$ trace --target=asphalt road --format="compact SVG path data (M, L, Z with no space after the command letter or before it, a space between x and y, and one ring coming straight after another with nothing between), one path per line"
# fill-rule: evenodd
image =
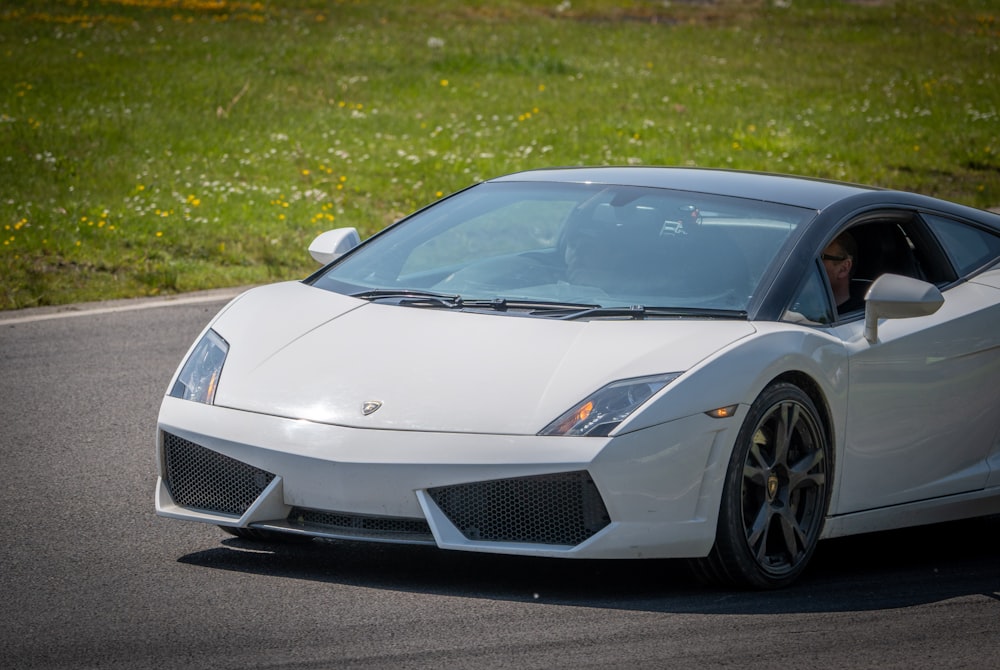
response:
M805 578L792 589L764 594L708 590L692 582L678 562L579 562L473 555L418 547L316 542L306 546L257 545L228 537L215 527L158 519L153 512L155 420L159 401L173 370L195 336L224 301L223 293L186 300L129 302L84 306L73 311L43 310L0 314L0 503L4 533L0 554L0 668L292 668L669 668L736 667L883 668L996 668L1000 661L1000 519L989 519L824 543Z

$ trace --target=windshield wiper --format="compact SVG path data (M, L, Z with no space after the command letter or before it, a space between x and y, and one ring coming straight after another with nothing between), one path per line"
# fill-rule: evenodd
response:
M522 299L496 298L492 299L474 299L462 301L462 307L488 309L501 312L512 311L526 312L530 315L569 312L597 308L599 305Z
M371 289L350 295L357 298L373 301L385 301L404 306L456 309L489 310L499 312L520 312L528 316L544 316L562 320L572 320L590 318L621 318L638 320L648 318L683 318L746 319L746 311L689 307L652 307L639 304L627 306L605 306L566 302L499 298L487 299L465 299L460 295L452 295L416 289Z
M351 294L351 297L372 301L390 301L400 305L413 306L429 306L453 308L460 308L464 305L461 295L443 294L429 291L409 289L373 289Z
M485 309L499 312L518 311L536 314L556 312L563 313L598 308L599 305L561 302L509 299L500 297L487 299L465 299L460 295L452 295L416 289L372 289L351 294L352 297L373 301L385 301L404 306L425 307L443 307L453 309Z
M612 318L616 317L629 319L662 318L702 318L743 320L747 318L747 311L688 307L652 307L641 305L630 306L594 307L568 312L555 318L566 320L572 320L586 318Z

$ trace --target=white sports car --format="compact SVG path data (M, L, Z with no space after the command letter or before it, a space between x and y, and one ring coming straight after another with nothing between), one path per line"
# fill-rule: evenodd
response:
M491 179L436 202L361 243L354 228L324 232L309 249L325 267L305 280L250 289L221 310L192 347L168 387L158 418L156 511L161 516L216 524L245 539L337 538L432 545L445 549L568 558L686 557L702 579L755 589L784 586L800 576L821 539L1000 512L1000 216L927 197L826 181L734 171L637 167L538 170Z

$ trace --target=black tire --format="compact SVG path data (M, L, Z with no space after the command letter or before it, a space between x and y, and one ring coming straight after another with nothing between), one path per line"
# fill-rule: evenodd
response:
M225 532L241 539L258 542L293 544L302 544L310 542L313 538L307 535L302 535L294 533L285 533L276 531L264 530L246 527L236 527L218 526Z
M810 397L797 386L784 382L777 382L766 388L753 404L739 433L729 464L722 497L715 545L708 557L693 561L694 573L702 580L720 585L766 589L780 588L793 582L804 570L816 548L827 511L832 477L832 457L826 430Z

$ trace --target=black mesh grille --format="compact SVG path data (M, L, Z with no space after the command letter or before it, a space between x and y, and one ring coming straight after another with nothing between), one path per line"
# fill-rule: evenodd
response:
M428 494L457 528L470 540L536 543L575 546L592 536L610 523L608 513L594 482L587 471L574 472L480 482L429 489Z
M169 433L163 433L163 448L166 473L165 482L170 494L178 505L210 512L228 514L241 516L272 481L275 475L200 446L192 442Z
M432 535L428 525L423 519L361 515L313 510L302 508L293 508L287 519L289 525L307 530L313 530L354 537L373 536L412 536L416 539L431 539Z

